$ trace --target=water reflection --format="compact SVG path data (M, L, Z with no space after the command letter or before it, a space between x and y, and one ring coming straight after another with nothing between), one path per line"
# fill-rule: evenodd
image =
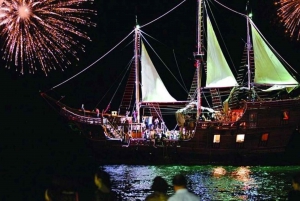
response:
M213 168L213 176L216 177L220 177L225 175L226 174L226 170L222 167L215 167L217 168Z
M249 176L251 172L249 167L238 167L236 170L231 173L232 177L239 181L246 182L250 180L250 176Z
M114 182L112 187L126 200L143 200L147 195L151 193L150 189L151 187L152 181L155 176L163 176L171 185L172 177L178 173L182 173L186 175L188 180L188 188L196 194L201 197L201 200L282 200L286 200L287 193L291 187L290 183L292 175L296 172L300 171L300 166L273 167L265 166L267 167L249 166L244 167L224 166L144 166L122 165L108 165L103 167L106 171L110 173ZM173 194L173 189L170 188L168 194Z

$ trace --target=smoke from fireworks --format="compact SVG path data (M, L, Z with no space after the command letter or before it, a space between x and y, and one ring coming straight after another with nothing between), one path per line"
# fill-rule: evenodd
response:
M86 33L80 29L84 26L95 26L90 17L96 14L96 11L86 8L81 8L85 5L93 3L93 0L5 0L0 8L0 36L4 41L2 50L3 52L3 59L6 60L6 67L10 68L13 63L22 75L28 66L28 73L34 73L39 67L46 74L57 67L63 69L72 62L67 57L72 57L78 60L76 49L84 52L84 46L77 40L80 38L91 40Z
M280 21L282 22L286 29L286 33L287 31L290 35L290 37L297 37L297 41L298 40L300 39L300 0L280 0L275 4L280 6L278 10L277 11L278 16L280 17Z

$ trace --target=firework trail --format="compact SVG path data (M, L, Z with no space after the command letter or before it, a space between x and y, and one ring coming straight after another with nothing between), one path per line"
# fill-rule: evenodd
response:
M279 9L277 10L277 14L280 18L281 23L282 22L286 29L286 32L290 34L290 37L294 37L293 36L297 37L297 41L298 40L300 39L300 0L281 0L277 2L276 5L279 5Z
M67 57L72 57L78 60L76 49L84 52L84 46L77 40L80 38L91 40L86 33L82 31L79 27L90 27L95 25L91 20L91 16L96 15L96 11L86 8L81 8L85 5L93 4L93 0L4 0L0 9L0 37L4 40L2 50L4 54L2 58L6 61L6 67L10 68L11 64L15 64L17 72L19 70L21 74L24 74L24 70L28 68L28 73L34 73L37 69L41 69L46 75L51 70L58 68L63 69L72 62Z

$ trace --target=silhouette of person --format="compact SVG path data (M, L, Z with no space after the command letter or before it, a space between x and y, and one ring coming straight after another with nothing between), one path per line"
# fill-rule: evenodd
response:
M173 181L172 182L175 193L175 194L171 196L168 200L169 201L199 201L200 199L199 197L192 193L188 191L186 185L187 187L187 181L184 175L180 174L178 174L173 177Z
M95 173L94 178L94 182L97 188L97 189L95 192L95 201L113 201L118 200L117 197L116 193L111 189L111 182L110 175L106 172L102 170L99 170Z
M292 189L288 194L288 201L299 201L300 199L300 173L297 173L297 174L293 176L292 181Z
M165 179L159 176L158 176L154 178L153 183L151 187L151 190L155 191L154 192L147 196L145 200L146 201L167 201L168 199L167 191L168 191L169 186Z
M52 183L50 187L46 189L45 194L45 200L48 201L79 201L78 185L74 178L69 177L67 176L63 176L57 175L53 177Z

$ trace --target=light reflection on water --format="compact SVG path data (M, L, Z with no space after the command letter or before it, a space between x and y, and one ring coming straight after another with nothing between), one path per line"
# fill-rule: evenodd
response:
M165 178L171 186L172 177L178 173L182 173L186 175L188 180L188 188L203 200L211 201L214 200L286 200L287 194L291 187L291 176L300 171L300 166L278 166L274 167L266 166L263 167L255 166L236 167L234 166L152 166L121 165L106 165L102 168L111 174L113 182L113 189L119 193L122 196L123 200L143 200L147 195L151 193L150 189L154 176L161 176ZM173 194L173 190L171 187L168 194Z

